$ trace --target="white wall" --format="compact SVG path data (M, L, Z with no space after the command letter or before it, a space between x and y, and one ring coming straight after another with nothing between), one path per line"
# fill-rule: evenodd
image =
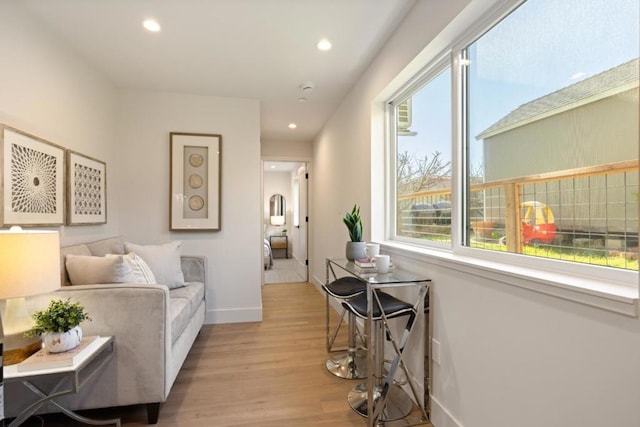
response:
M183 240L182 253L204 255L208 257L207 322L255 321L261 319L261 297L260 293L262 254L260 219L261 184L259 102L252 100L155 93L119 92L102 76L49 33L16 2L0 1L0 122L103 161L107 163L107 198L108 220L107 225L60 227L62 245L122 234L130 241L141 243L158 243L174 240ZM222 231L215 233L172 233L168 231L169 131L222 133Z
M119 100L119 128L117 144L121 173L116 184L121 208L120 231L130 241L142 243L161 243L171 240L181 240L183 254L204 255L208 258L207 297L207 323L218 323L261 320L262 312L261 301L262 247L261 210L260 113L258 101L254 100L153 92L122 91ZM173 132L213 133L222 135L221 196L221 232L169 232L169 133Z
M69 50L30 16L18 2L0 1L0 122L64 147L107 162L107 206L108 220L107 225L60 227L62 245L118 234L118 208L114 181L119 172L115 143L117 98L115 88L89 65Z
M307 160L311 158L313 152L312 143L304 141L270 141L266 140L261 142L261 155L265 158L284 160Z
M435 427L536 427L541 425L563 427L594 426L638 427L640 420L640 320L508 285L511 278L499 274L493 279L486 279L472 268L463 271L454 265L425 254L414 254L386 247L398 266L427 274L433 281L431 304L434 320L433 335L441 344L440 364L434 364L432 417ZM370 164L372 159L377 163L382 154L371 150L371 144L380 138L378 128L372 128L371 114L378 111L372 103L421 50L469 3L472 7L482 2L422 0L415 7L342 104L314 142L314 175L312 205L313 230L312 273L314 283L319 286L324 280L324 258L343 256L347 234L341 222L341 215L356 202L361 204L365 230L365 239L369 240L371 221L379 222L384 210L378 205L385 192L379 185L380 170L374 169L372 181Z

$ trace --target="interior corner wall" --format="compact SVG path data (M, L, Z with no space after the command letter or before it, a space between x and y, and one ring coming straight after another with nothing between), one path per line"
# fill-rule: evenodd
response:
M0 55L2 65L0 69L0 122L60 146L103 161L107 163L107 224L102 225L58 227L63 245L115 235L118 231L118 207L114 182L119 172L115 142L117 95L115 88L100 74L68 48L29 14L20 2L0 1Z
M430 303L433 320L433 338L440 342L440 364L433 363L431 398L432 422L435 427L535 427L540 425L570 427L637 427L640 422L640 319L618 314L510 285L508 275L494 281L444 264L431 256L394 250L393 258L396 265L424 274L433 280ZM421 0L415 6L314 141L314 179L312 183L311 216L314 220L311 263L313 283L317 286L324 282L324 258L343 256L347 235L341 220L344 211L356 202L360 202L365 229L370 226L372 192L384 192L383 188L371 189L371 175L385 172L379 167L371 168L372 103L400 72L466 7L478 7L483 1L455 0L451 1Z
M262 317L260 288L261 282L262 252L260 221L261 179L259 102L254 100L155 93L120 92L110 82L48 31L18 2L0 0L0 122L69 149L106 162L107 166L107 225L59 227L62 245L92 240L122 234L129 240L141 243L159 243L171 240L183 240L182 253L206 256L208 260L207 301L207 322L256 321ZM169 131L222 133L222 231L215 233L169 233L169 182Z
M169 93L122 90L119 99L119 131L117 141L118 159L121 171L116 185L121 207L120 232L130 241L145 244L157 244L169 241L182 241L181 252L185 254L207 256L206 296L207 300L207 323L258 321L262 318L261 292L262 266L260 125L260 108L257 100ZM169 232L170 132L208 133L221 135L221 230L216 232L199 231L183 232Z

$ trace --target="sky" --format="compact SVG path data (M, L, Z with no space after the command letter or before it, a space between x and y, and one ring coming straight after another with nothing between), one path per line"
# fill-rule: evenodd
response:
M482 164L482 142L476 140L475 136L521 105L562 88L638 57L640 53L640 0L529 0L469 47L470 67L470 151L472 170ZM410 130L417 132L416 136L398 138L399 151L407 150L421 156L430 155L436 151L442 152L444 161L451 161L451 105L450 100L451 84L450 69L431 81L413 97L413 122Z

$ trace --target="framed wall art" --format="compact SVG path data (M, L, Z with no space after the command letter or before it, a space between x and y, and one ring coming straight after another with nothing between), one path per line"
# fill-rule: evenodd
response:
M193 230L198 231L217 231L221 229L220 219L221 145L222 139L221 135L215 134L183 133L171 132L170 140L170 230L175 231Z
M106 179L106 163L68 149L67 154L67 193L67 225L76 225L106 224L107 220Z
M0 222L0 226L16 225L29 226L58 226L64 224L64 148L42 139L13 128L0 124L0 136L2 173Z

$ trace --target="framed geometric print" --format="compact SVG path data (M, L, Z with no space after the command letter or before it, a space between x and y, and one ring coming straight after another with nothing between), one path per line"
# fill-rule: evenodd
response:
M106 163L67 149L68 190L67 225L76 225L106 224L107 220L106 181Z
M1 194L0 226L18 225L29 226L58 226L64 224L64 149L47 141L8 126L0 124L0 152L2 169L1 180Z

